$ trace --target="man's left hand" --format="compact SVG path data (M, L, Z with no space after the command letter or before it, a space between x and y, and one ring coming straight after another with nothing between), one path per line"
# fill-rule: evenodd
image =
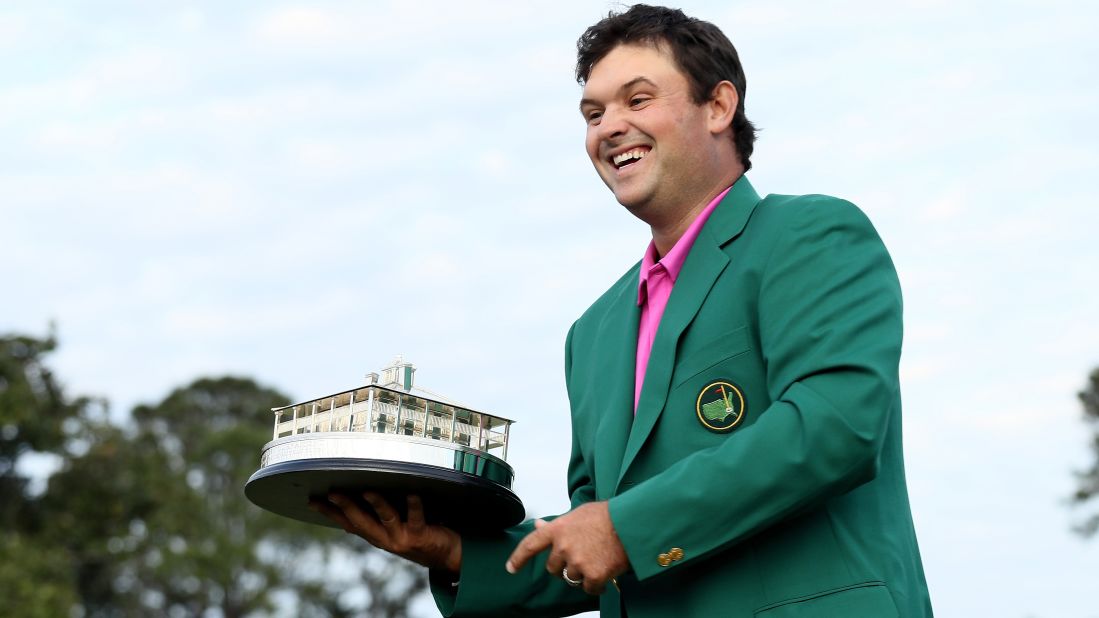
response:
M583 588L588 594L597 595L602 593L608 581L629 569L628 557L611 521L607 501L586 503L550 522L535 520L535 529L522 540L508 559L506 566L509 573L515 573L535 555L545 550L551 549L545 569L554 576L561 577L567 568L568 579L582 581Z

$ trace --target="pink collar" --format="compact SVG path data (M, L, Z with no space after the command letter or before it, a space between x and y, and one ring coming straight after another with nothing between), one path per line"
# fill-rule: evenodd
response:
M682 269L684 263L699 234L712 212L730 190L731 186L716 196L696 218L668 253L658 261L654 242L650 241L641 263L638 299L638 305L642 305L645 299L647 284L650 272L655 264L659 263L666 271L672 283L676 281Z

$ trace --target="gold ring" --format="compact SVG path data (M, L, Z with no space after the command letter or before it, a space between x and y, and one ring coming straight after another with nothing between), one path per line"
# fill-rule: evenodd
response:
M614 577L610 577L610 581L618 592L621 592L621 590L618 583Z

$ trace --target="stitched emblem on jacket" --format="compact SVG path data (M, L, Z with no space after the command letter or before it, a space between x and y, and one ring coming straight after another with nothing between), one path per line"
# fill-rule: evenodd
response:
M728 380L717 380L706 385L699 394L696 404L696 412L699 420L703 426L712 431L721 433L730 431L742 421L746 412L746 400L740 388Z

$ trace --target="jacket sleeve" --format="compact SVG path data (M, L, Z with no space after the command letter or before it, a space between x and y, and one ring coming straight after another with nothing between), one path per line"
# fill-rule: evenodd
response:
M898 400L897 370L902 334L900 289L891 259L869 221L854 205L833 198L807 197L786 204L774 235L773 248L759 272L758 319L760 344L770 404L752 425L737 430L720 444L693 453L609 500L610 514L639 580L668 571L656 558L672 546L683 549L674 569L727 548L784 520L804 512L875 477L888 420Z
M519 542L534 529L532 521L526 521L499 534L483 537L463 537L462 562L459 584L456 588L434 574L430 577L432 594L443 617L528 617L569 615L598 608L598 597L589 596L582 589L570 587L559 578L547 573L545 566L549 551L539 553L515 575L508 574L504 568L505 562ZM572 452L568 469L568 485L572 508L593 499L594 493L589 474L574 433ZM566 376L571 363L571 346L572 332L571 328L566 341Z

